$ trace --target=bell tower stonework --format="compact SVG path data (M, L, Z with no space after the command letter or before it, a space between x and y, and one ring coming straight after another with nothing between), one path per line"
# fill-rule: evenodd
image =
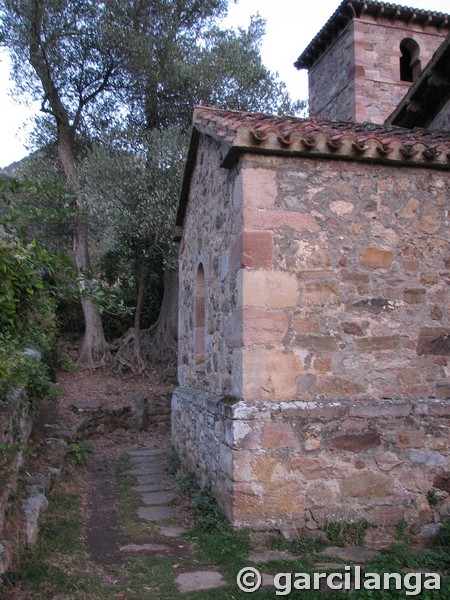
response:
M307 69L309 73L309 92L310 116L326 119L382 124L393 111L407 92L412 83L417 79L437 49L450 32L449 16L441 13L415 9L377 1L344 0L329 20L298 58L294 65L299 69Z

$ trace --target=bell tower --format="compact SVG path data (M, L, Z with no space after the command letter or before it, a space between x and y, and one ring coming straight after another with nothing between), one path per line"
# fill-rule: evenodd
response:
M344 0L321 30L304 50L295 63L296 69L307 69L309 77L309 94L310 116L326 119L382 124L396 107L450 32L450 16L442 13L410 8L378 1Z

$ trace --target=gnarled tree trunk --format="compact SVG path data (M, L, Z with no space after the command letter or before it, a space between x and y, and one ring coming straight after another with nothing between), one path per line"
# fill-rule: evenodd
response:
M84 213L85 207L81 199L80 188L75 156L75 133L81 117L82 110L88 101L93 99L103 88L106 84L106 80L100 84L96 92L91 93L89 99L80 99L77 112L71 125L69 113L61 98L58 88L55 84L53 66L49 61L46 51L45 35L43 31L43 4L38 0L32 0L32 18L29 43L30 61L41 82L44 94L43 110L53 116L57 126L57 143L59 160L67 182L74 192L79 212L75 228L73 243L74 256L76 265L79 271L89 273L91 269L88 240L88 224ZM81 299L85 324L85 334L77 365L90 368L104 365L109 356L108 345L104 336L100 312L90 297L86 297ZM48 103L48 108L44 108L44 103Z

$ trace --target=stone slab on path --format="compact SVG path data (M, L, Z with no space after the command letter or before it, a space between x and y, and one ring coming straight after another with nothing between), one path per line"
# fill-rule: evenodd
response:
M128 544L124 546L120 547L120 552L130 554L149 553L153 553L170 552L171 548L165 545L153 543L148 543L144 544Z
M192 572L182 573L175 578L175 582L179 587L181 593L185 593L208 590L223 587L227 585L221 573L217 571L196 571Z
M173 491L173 486L170 482L166 481L162 481L160 482L134 486L131 488L133 492L144 493L158 492L167 491Z
M176 499L177 495L174 491L157 491L156 492L144 493L143 496L143 501L145 505L166 505L172 502Z
M163 474L167 476L166 468L165 465L159 466L147 465L143 465L138 468L131 469L124 472L127 475L139 476L140 475L146 475Z
M158 474L137 475L135 476L139 486L151 484L163 483L168 481L166 474L162 473L156 473Z
M261 573L262 580L261 585L261 589L263 588L274 587L274 576L270 574L266 573Z
M320 556L336 558L341 559L345 564L349 562L354 563L362 564L371 560L379 554L375 551L364 547L335 547L329 546L317 555Z
M175 508L167 506L147 506L138 508L138 514L139 518L147 521L158 522L173 518L175 518L177 515Z
M299 557L292 554L286 551L272 550L262 550L260 551L255 551L250 553L248 557L248 561L255 563L264 563L274 561L296 561Z
M160 525L158 528L160 535L171 538L177 538L190 531L189 529L184 527L178 526Z
M163 457L161 456L169 457L169 451L164 449L140 449L136 450L131 450L127 451L127 454L130 458L135 457L156 457L154 456Z
M330 571L334 572L339 571L343 571L346 565L344 563L328 562L316 562L318 563L314 563L313 567L315 571Z

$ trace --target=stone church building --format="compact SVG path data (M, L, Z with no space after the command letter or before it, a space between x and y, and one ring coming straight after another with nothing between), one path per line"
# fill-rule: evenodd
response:
M345 0L297 60L296 67L309 69L311 118L302 119L197 107L194 115L192 138L178 213L176 233L180 246L179 380L172 402L173 444L187 470L194 471L203 483L210 482L218 502L235 526L287 531L318 530L328 523L368 521L373 545L382 526L383 541L403 520L417 533L426 533L450 511L449 403L449 288L450 258L448 220L450 152L450 16L380 2Z

